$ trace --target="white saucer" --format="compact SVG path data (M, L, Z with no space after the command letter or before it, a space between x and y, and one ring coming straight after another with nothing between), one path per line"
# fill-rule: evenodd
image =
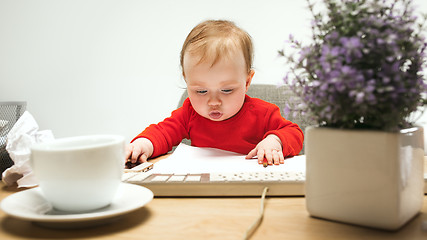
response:
M72 213L53 210L46 210L46 205L49 205L42 195L40 188L35 188L26 190L10 195L1 202L1 209L9 215L20 219L32 221L39 223L45 226L54 227L87 227L91 225L90 222L94 225L98 225L106 222L106 220L119 216L137 209L145 205L153 199L153 192L147 188L137 185L125 183L121 183L116 196L113 200L111 204L103 208L84 213ZM95 221L93 220L103 220L105 221Z

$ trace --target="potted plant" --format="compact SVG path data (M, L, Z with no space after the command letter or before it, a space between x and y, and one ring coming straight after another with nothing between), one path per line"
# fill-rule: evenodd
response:
M422 32L426 16L419 24L411 0L323 0L325 14L317 10L317 6L308 0L308 6L314 18L312 22L312 44L305 45L290 36L288 45L298 51L282 50L278 52L287 60L290 71L285 80L302 101L298 109L319 124L306 129L305 149L307 165L306 180L306 203L308 212L313 216L338 221L372 227L392 230L400 228L421 210L424 192L423 168L424 160L423 128L413 126L412 113L426 106L426 85L423 78L426 42Z

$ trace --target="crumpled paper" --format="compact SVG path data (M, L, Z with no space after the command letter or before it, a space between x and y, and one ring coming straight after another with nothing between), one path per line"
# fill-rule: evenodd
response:
M10 157L14 163L14 165L3 172L2 176L2 180L7 186L13 185L16 181L18 188L25 187L32 187L38 185L38 183L32 171L30 164L30 156L31 152L30 148L31 144L55 140L51 130L47 130L39 131L39 126L31 114L27 111L25 111L12 128L7 135L7 140L6 149L8 152Z

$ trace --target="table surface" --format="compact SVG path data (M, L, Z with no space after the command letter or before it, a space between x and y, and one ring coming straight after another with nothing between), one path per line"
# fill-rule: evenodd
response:
M56 239L61 238L84 239L127 239L218 239L242 239L244 232L253 222L259 214L260 198L250 197L194 197L190 198L155 198L144 207L125 215L113 222L105 225L83 229L53 229L39 226L31 222L13 218L0 211L0 239ZM427 239L427 196L424 196L423 208L419 214L407 224L397 231L385 231L341 223L310 217L306 210L304 197L267 197L265 204L265 211L263 221L251 239L362 239ZM0 200L20 190L15 187L7 187L0 182Z

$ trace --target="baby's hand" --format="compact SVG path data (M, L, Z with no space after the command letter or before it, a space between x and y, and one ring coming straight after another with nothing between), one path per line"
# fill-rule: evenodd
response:
M255 148L249 152L245 159L249 159L252 158L256 156L257 156L259 165L263 163L264 156L266 158L269 165L276 164L274 165L283 164L284 162L284 156L282 150L282 145L281 141L279 137L273 134L269 134L266 138L259 142Z
M138 138L130 144L126 146L125 156L125 160L130 162L133 163L137 163L137 162L141 163L146 162L148 158L152 155L153 151L154 150L153 145L149 139L145 138Z

